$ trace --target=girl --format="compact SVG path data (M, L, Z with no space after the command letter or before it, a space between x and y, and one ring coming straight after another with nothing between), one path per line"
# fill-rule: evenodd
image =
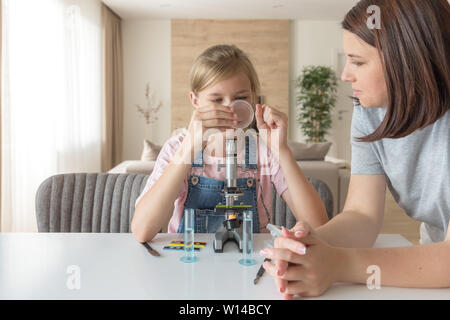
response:
M341 79L352 83L356 103L352 123L352 174L344 211L319 228L300 221L291 231L284 230L283 236L276 239L274 249L265 248L260 254L276 261L275 265L265 262L264 267L276 280L277 285L287 299L294 294L309 296L321 295L335 282L367 283L367 266L377 265L381 272L381 285L405 287L450 287L450 224L450 61L450 6L447 0L362 0L345 16L343 42L348 59ZM420 245L394 248L372 248L382 225L385 203L386 184L398 203L410 217L422 222ZM369 29L367 23L369 17L367 7L377 5L381 13L381 29Z
M170 217L168 232L183 232L183 218L184 208L196 208L195 232L206 233L214 233L221 226L224 219L223 213L215 213L214 208L219 203L226 203L221 193L225 183L225 170L217 171L217 165L226 163L223 155L207 152L216 141L223 141L223 132L237 125L237 116L229 105L236 100L244 100L254 106L259 92L259 82L255 69L245 53L233 45L219 45L208 48L196 60L190 73L190 98L194 111L187 131L173 137L166 142L159 155L153 171L141 196L137 199L135 211L131 225L131 231L139 242L149 242L161 229L165 221ZM237 185L245 195L238 200L252 206L254 232L266 232L266 225L271 219L272 184L291 209L297 219L304 220L317 228L328 220L323 203L313 187L302 174L296 162L288 162L280 166L275 155L270 152L265 143L258 143L258 159L244 171L238 169ZM258 128L267 130L269 136L276 123L275 116L282 116L275 110L266 106L257 105ZM210 135L206 142L202 143L203 134L207 130L216 129L217 134ZM282 134L279 138L283 147L287 147L286 136ZM291 194L301 194L302 198L293 203ZM199 145L205 152L194 152ZM241 147L237 158L241 158L244 151ZM297 177L297 179L284 179L289 175Z

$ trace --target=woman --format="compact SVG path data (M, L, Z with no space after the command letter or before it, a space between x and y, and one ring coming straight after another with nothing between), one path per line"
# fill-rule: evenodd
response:
M295 294L303 296L319 296L335 282L367 283L367 267L377 265L381 272L381 285L405 287L450 287L450 237L449 233L450 201L450 79L450 7L447 0L362 0L345 16L343 42L348 59L341 80L353 83L355 103L351 132L352 148L352 172L347 199L342 212L324 225L315 229L301 221L290 231L284 229L283 236L277 238L273 249L266 248L260 254L271 259L276 263L264 262L264 268L273 276L280 291L289 299ZM386 183L397 202L409 216L421 222L421 245L395 248L372 248L382 226L385 203ZM380 29L369 29L367 7L377 4L381 13Z

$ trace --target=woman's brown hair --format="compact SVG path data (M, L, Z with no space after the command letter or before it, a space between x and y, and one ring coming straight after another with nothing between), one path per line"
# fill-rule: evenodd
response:
M378 49L383 66L388 92L389 101L385 118L377 129L372 133L357 140L365 142L371 142L386 138L402 138L439 120L450 109L450 6L447 0L362 0L348 12L342 24L343 28L353 33L370 45ZM369 28L368 22L372 14L367 12L369 7L374 5L378 6L380 10L380 28Z

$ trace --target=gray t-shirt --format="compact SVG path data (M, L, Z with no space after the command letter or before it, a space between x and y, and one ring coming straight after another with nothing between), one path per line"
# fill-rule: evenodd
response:
M411 218L423 222L423 226L432 242L439 242L444 240L446 235L450 216L450 111L434 123L405 137L397 139L384 139L372 143L356 142L355 138L365 136L374 132L382 122L386 113L386 108L365 108L361 106L355 106L352 120L351 137L352 150L351 173L358 175L385 175L388 186L395 200L399 205Z

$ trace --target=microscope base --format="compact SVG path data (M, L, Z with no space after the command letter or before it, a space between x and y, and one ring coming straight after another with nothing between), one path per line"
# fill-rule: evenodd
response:
M224 227L222 227L215 233L215 237L213 245L215 253L221 253L223 252L223 248L226 242L231 240L235 242L238 246L240 252L242 253L243 248L242 233L242 226L239 227L239 228L229 231Z

